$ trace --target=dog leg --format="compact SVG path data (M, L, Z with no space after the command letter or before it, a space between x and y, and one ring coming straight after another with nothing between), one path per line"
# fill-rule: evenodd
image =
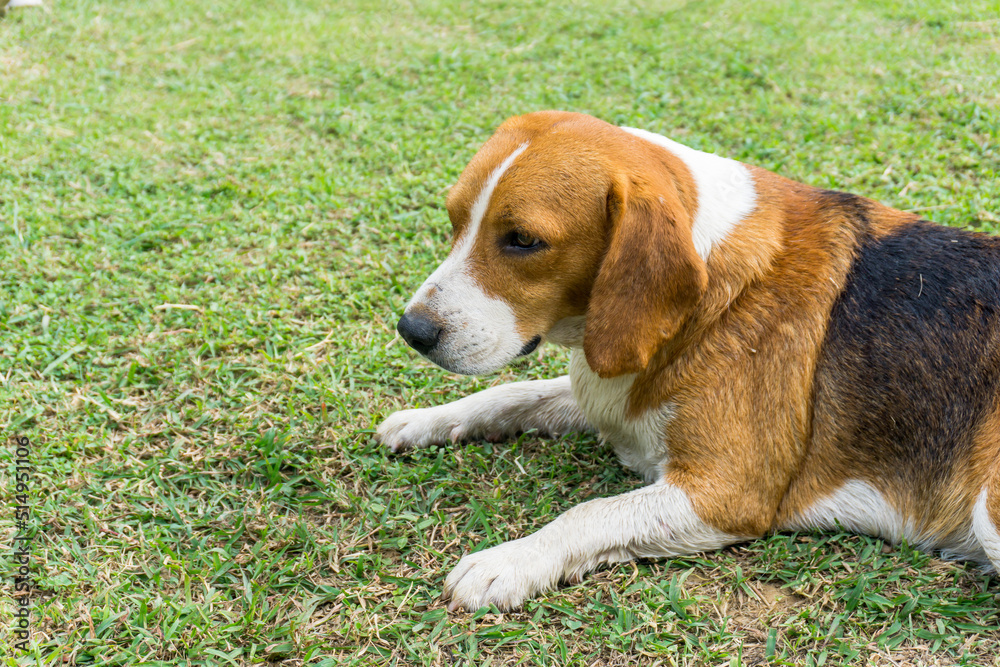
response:
M503 610L512 609L537 593L554 588L562 580L576 581L599 565L647 557L670 557L717 549L748 538L724 533L703 522L696 514L686 492L678 486L663 481L616 497L593 500L572 508L534 534L465 556L446 580L443 595L450 611L461 607L471 611L492 604Z
M1000 468L996 468L982 490L974 507L973 514L973 530L988 558L996 571L1000 573Z
M550 436L591 429L572 395L569 375L557 379L519 382L490 388L454 402L436 407L398 411L389 416L376 430L376 439L390 448L393 452L443 443L448 439L454 442L483 438L496 440L535 428L541 433Z

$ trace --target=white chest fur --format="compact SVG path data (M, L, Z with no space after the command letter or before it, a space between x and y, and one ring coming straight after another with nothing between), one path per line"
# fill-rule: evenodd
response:
M600 378L588 365L582 349L574 347L571 354L570 375L573 395L588 422L599 431L602 439L611 444L623 465L635 471L651 482L661 478L663 465L668 461L668 451L665 437L665 426L673 415L672 405L668 403L660 408L647 411L637 418L627 418L626 413L630 391L636 376L632 374L608 379Z

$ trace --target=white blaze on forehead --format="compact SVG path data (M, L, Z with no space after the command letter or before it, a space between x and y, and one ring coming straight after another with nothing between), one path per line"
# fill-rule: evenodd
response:
M406 309L419 302L432 310L442 325L439 343L426 356L434 362L450 370L468 374L484 373L497 369L518 356L525 344L517 330L517 322L514 312L508 303L485 293L469 266L468 259L497 184L514 161L529 145L526 141L516 149L490 174L470 210L470 218L463 234L456 242L449 255L416 292Z
M524 142L499 165L490 175L483 189L475 201L470 211L470 218L467 230L458 245L463 247L471 244L477 233L495 189L500 179L514 161L527 147L529 142ZM460 249L456 246L455 250Z
M757 195L751 175L744 165L736 161L693 149L651 132L633 128L621 127L627 132L668 150L684 162L694 178L697 188L698 201L692 232L695 249L702 258L707 260L713 245L722 241L735 226L753 211L756 205Z
M527 147L529 142L525 142L516 149L496 168L492 171L486 183L470 209L470 218L465 232L455 245L449 255L424 283L411 300L411 304L426 299L429 292L438 285L448 276L458 272L464 273L466 269L465 262L470 252L493 193L500 179L514 161Z

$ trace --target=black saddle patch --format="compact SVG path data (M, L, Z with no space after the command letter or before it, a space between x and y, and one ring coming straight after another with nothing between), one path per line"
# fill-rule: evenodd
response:
M1000 376L1000 238L919 222L905 225L887 237L874 238L861 229L861 243L846 284L834 306L816 375L813 437L833 438L834 445L851 461L852 468L864 474L866 466L879 478L894 477L918 486L945 480L955 461L968 451L976 427L996 401Z

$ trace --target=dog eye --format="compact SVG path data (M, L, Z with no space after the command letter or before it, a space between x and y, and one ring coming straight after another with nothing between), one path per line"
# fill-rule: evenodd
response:
M540 246L541 244L540 240L522 232L513 232L509 239L509 245L519 249L525 250L534 249Z

